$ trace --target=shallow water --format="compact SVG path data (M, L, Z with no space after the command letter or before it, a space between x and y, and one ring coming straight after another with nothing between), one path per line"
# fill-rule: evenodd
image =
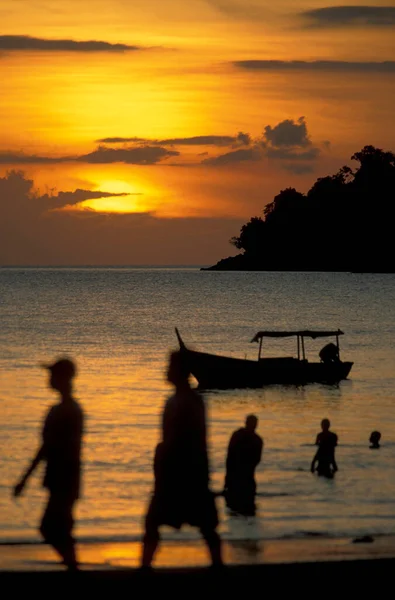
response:
M87 414L84 496L78 507L77 536L82 539L139 539L142 519L152 485L152 454L159 435L158 424L163 403L170 390L163 376L169 349L178 347L173 328L178 325L185 342L193 348L255 359L258 347L249 343L258 329L341 328L346 334L341 340L342 358L355 363L349 379L336 387L314 385L298 388L278 386L257 390L206 393L213 489L222 489L227 440L250 411L260 416L259 430L265 443L262 465L258 469L258 515L255 519L230 518L219 499L222 535L230 539L255 539L319 535L395 534L395 345L395 275L296 273L217 273L186 269L105 268L67 269L44 269L0 268L0 385L1 430L0 445L0 540L38 540L36 529L45 498L40 472L32 478L24 497L13 503L9 492L38 445L41 421L54 398L47 388L46 375L37 365L66 352L78 360L77 394ZM314 451L313 443L322 417L329 417L340 440L337 455L339 471L334 482L313 477L308 470ZM294 354L295 340L269 340L264 345L265 355ZM373 428L382 431L382 448L378 451L368 450L368 437ZM323 341L307 341L308 356L315 358ZM167 537L196 538L198 533L187 529L180 533L166 532Z

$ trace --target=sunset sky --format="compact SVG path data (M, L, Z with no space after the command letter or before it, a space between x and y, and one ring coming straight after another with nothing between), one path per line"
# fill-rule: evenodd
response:
M2 78L0 101L0 265L210 264L234 252L228 241L251 216L261 214L264 206L279 190L292 185L305 192L317 177L333 173L366 143L395 151L395 2L382 0L364 5L354 1L293 0L85 0L2 0L0 4L0 59Z

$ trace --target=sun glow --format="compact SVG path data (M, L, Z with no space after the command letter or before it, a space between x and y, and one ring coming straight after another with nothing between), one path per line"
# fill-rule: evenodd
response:
M95 191L100 191L117 194L127 194L124 196L105 197L96 199L88 200L80 204L80 209L90 209L98 212L115 213L136 213L147 212L147 208L144 204L144 193L131 183L120 179L104 179L97 183Z
M141 194L141 190L135 185L129 182L122 179L117 179L109 178L100 180L96 185L96 189L109 192L112 192L116 194L120 193L133 194Z

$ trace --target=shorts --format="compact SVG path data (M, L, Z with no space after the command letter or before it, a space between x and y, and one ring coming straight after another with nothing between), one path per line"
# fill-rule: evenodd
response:
M49 543L62 543L72 541L71 533L74 525L73 510L75 500L59 494L50 494L47 506L42 519L40 530L45 540Z

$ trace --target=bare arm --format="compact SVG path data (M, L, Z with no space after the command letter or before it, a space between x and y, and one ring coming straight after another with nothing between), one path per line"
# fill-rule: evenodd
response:
M231 464L237 451L238 439L237 431L232 434L232 435L229 441L227 453L227 462L231 467L232 465Z
M234 432L231 437L228 446L226 461L225 487L226 489L227 487L227 481L229 473L231 472L234 467L233 468L234 456L234 450L237 443L237 437L236 432Z
M259 442L257 449L256 459L255 462L255 466L258 466L261 461L263 448L263 440L260 439Z
M311 464L311 472L314 473L315 471L315 466L318 459L317 457L318 455L318 451L314 456L314 457Z
M45 455L45 450L44 445L42 445L35 456L26 472L20 480L18 484L14 488L13 493L14 497L18 497L22 494L24 487L27 481L30 476L34 471L40 462L44 459Z
M332 464L334 472L338 471L338 467L335 458L335 448L338 444L338 437L335 433L334 435L334 442L333 455Z

